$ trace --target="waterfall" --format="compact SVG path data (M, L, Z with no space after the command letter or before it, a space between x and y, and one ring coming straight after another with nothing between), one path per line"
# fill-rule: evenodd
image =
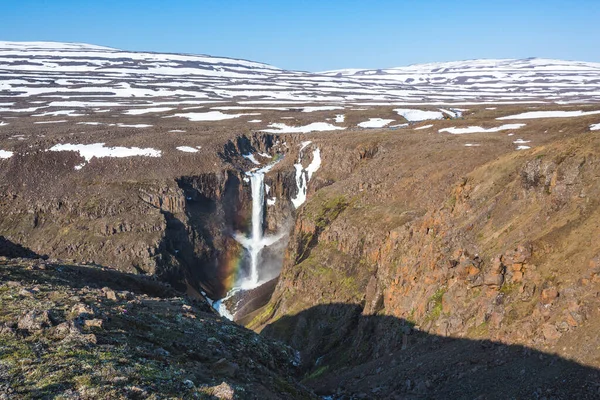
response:
M285 233L269 236L264 236L263 222L264 218L265 200L265 189L264 176L278 161L258 170L251 171L246 173L250 178L252 202L252 214L250 235L246 236L237 232L234 237L248 252L250 256L250 275L240 282L241 289L253 289L261 284L259 272L260 264L260 254L263 248L268 247L282 238Z
M251 257L250 284L257 285L259 280L258 269L258 258L263 246L263 226L264 204L264 196L265 192L264 181L264 173L253 173L251 177L252 211L252 234L250 240L249 252Z

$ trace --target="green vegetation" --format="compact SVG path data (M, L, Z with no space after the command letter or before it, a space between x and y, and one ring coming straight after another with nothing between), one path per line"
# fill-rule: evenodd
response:
M457 199L455 195L453 195L447 200L446 205L452 210L453 210L456 204Z
M315 224L318 229L323 229L333 222L339 215L349 204L344 195L339 195L327 200L323 203L315 218Z
M430 310L426 316L426 321L433 321L439 318L442 312L442 298L446 291L446 288L440 288L428 299L428 304L434 303Z
M216 386L235 388L236 393L249 389L248 382L262 382L265 397L271 396L272 380L278 381L276 392L286 398L308 393L292 379L290 360L293 356L292 350L281 344L263 338L248 330L224 320L213 313L207 304L200 301L191 304L166 286L144 277L123 274L100 268L78 265L49 265L37 270L38 260L20 259L16 261L0 260L0 379L9 382L12 390L11 399L58 398L71 392L70 397L113 399L146 398L152 399L165 398L173 399L208 398ZM265 315L273 312L274 306L269 304L263 311ZM252 364L253 368L244 370L241 366ZM95 287L87 286L92 281Z

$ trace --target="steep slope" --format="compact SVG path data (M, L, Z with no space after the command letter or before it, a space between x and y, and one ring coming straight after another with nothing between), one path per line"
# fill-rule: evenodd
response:
M314 193L298 215L280 278L270 303L255 313L247 325L300 349L308 383L325 394L335 394L338 387L346 388L346 395L368 392L385 399L393 394L460 397L503 398L504 392L486 392L486 379L456 389L455 396L443 391L449 388L448 369L462 368L460 357L451 356L439 370L424 352L439 348L443 354L458 354L469 346L460 341L446 341L438 348L439 336L489 340L548 352L596 369L600 367L597 348L600 344L598 333L599 248L598 180L600 163L596 154L600 139L588 129L595 116L558 122L550 120L528 120L526 126L500 133L474 133L466 135L428 134L418 130L369 135L349 134L320 138L325 166L318 176L330 183ZM475 365L488 358L520 368L532 368L549 373L542 381L516 379L518 389L538 385L559 391L562 399L580 383L561 389L559 369L550 373L547 365L526 367L512 357L494 357L486 350L472 352ZM388 368L390 362L402 359L428 364L416 376L409 366ZM531 150L515 151L519 137L536 144ZM597 388L587 387L580 398L594 398ZM476 115L459 125L484 125ZM429 383L418 390L413 386L415 377ZM397 380L399 374L412 381L400 387ZM535 393L515 391L510 395L532 397ZM490 379L497 374L489 364ZM344 149L354 149L352 158Z
M162 398L185 399L310 399L317 398L293 379L296 353L288 347L261 337L216 315L206 302L182 297L169 287L150 279L91 266L38 259L14 259L1 256L0 264L0 399L58 398L117 399L153 399Z

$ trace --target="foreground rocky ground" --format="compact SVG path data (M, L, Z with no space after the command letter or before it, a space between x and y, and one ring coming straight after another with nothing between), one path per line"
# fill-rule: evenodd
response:
M94 266L66 263L50 260L0 257L0 399L254 399L316 398L293 379L296 355L291 348L264 338L242 327L219 317L206 302L182 297L171 288L152 279L125 274Z

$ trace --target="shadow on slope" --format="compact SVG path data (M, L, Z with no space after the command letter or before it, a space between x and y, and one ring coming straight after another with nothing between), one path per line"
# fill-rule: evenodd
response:
M261 334L284 342L301 351L303 382L322 395L331 395L333 399L369 398L412 399L432 398L439 399L572 399L595 399L600 397L600 370L580 364L561 357L518 345L508 345L487 340L475 340L443 337L419 331L409 321L387 316L364 316L360 305L330 304L313 307L293 316L285 316L265 327Z
M19 244L17 244L7 239L3 236L0 236L0 256L12 258L19 258L17 257L26 258L47 258L47 256L41 256L29 249Z

